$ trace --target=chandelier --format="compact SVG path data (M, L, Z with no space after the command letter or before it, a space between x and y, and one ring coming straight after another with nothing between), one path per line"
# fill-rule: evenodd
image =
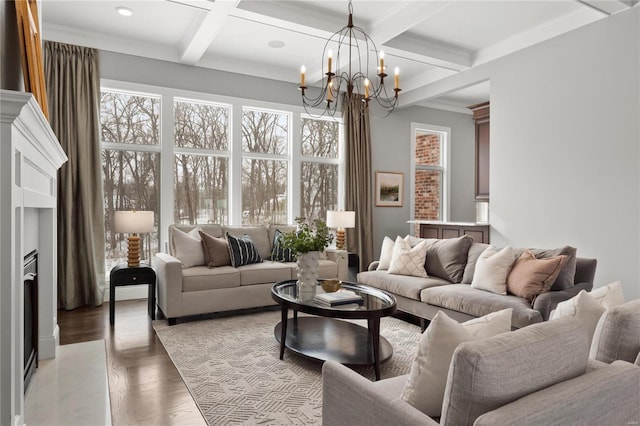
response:
M317 97L308 96L305 84L305 66L301 66L300 83L303 105L307 114L314 115L308 110L325 107L320 116L329 115L334 117L340 93L349 101L355 96L360 95L362 102L358 102L360 113L364 112L370 101L374 100L388 116L398 104L399 84L399 68L395 67L394 86L393 90L387 90L384 56L384 52L378 52L374 42L364 30L353 25L353 13L352 0L348 2L348 24L340 30L334 33L327 41L324 48L322 58L322 75L321 90ZM375 74L371 75L369 70L375 70Z

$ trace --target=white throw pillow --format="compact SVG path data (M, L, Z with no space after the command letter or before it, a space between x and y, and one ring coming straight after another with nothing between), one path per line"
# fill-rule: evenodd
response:
M187 268L206 264L200 236L199 235L200 227L196 227L188 233L186 233L176 228L173 229L173 242L175 250L175 257L181 261L183 268Z
M450 363L455 350L460 343L490 337L511 330L512 309L505 309L461 324L450 318L442 311L437 312L420 339L405 388L402 393L401 398L430 417L440 417Z
M591 343L598 321L607 310L624 303L624 299L620 282L614 282L590 292L583 290L579 292L577 296L562 302L558 303L555 310L550 313L550 320L566 317L574 317L580 321L586 329Z
M512 247L508 246L497 252L493 246L490 246L482 252L477 261L471 285L472 288L484 290L503 295L507 295L507 277L515 261Z
M406 275L426 278L427 274L425 268L424 268L426 256L426 242L421 243L412 248L409 243L402 238L398 236L395 241L391 263L388 270L390 274Z
M588 293L592 296L607 310L619 305L623 304L625 301L620 281L616 281L607 285L595 289Z
M379 259L379 264L376 270L388 270L391 263L393 254L393 250L395 245L394 241L390 237L385 236L382 244L381 251Z

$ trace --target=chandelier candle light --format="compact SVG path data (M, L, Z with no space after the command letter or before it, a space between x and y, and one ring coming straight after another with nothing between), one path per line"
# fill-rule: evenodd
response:
M331 228L336 228L336 248L339 250L346 250L346 242L345 229L355 228L355 211L327 211L327 226Z
M398 105L399 83L399 67L395 68L393 93L388 94L385 84L385 60L383 51L378 52L374 42L361 28L353 25L353 12L352 1L348 2L348 24L329 38L326 43L323 51L322 64L327 64L326 72L322 69L323 75L320 94L316 97L308 97L306 93L305 77L306 69L303 64L300 71L300 88L304 107L306 112L313 116L306 108L316 108L326 102L326 107L321 115L335 116L338 98L341 93L348 101L356 94L362 95L361 114L372 99L388 114ZM376 77L369 78L369 68L376 69ZM346 69L341 69L341 59L346 61Z
M120 233L129 233L128 242L128 267L136 267L140 265L140 240L139 233L144 233L153 231L154 227L154 211L137 211L116 211L114 218L115 232Z

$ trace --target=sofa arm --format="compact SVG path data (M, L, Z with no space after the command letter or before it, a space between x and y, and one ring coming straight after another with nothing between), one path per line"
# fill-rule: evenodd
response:
M547 321L552 311L556 308L557 304L576 296L581 290L589 290L592 284L585 282L575 284L573 287L564 290L556 291L550 291L537 296L533 304L533 308L541 313L543 321Z
M348 253L346 250L330 249L324 249L327 255L327 259L336 262L338 267L338 273L337 278L344 281L348 281L349 277L348 270Z
M613 363L588 370L585 374L540 390L478 417L473 425L487 425L516 424L520 426L529 425L576 424L624 425L637 424L640 419L640 406L637 401L640 384L640 368L624 361L617 361Z
M404 401L391 396L383 390L385 381L374 383L348 368L334 361L326 361L322 367L323 389L322 424L326 426L343 425L437 425L437 423L423 413Z
M369 271L373 271L377 270L378 267L380 263L377 259L376 261L372 261L369 265L367 270Z
M164 253L157 253L154 258L154 267L156 272L157 282L157 303L164 315L168 318L175 318L182 315L182 265L181 261L174 257Z

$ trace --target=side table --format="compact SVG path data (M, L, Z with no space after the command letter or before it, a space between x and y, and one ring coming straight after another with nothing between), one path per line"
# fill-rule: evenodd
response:
M115 317L115 291L116 287L123 286L144 284L148 284L148 312L152 320L155 320L156 302L156 275L154 270L151 266L144 264L134 267L130 267L126 264L119 264L112 269L110 273L110 290L109 313L110 325L113 326Z

